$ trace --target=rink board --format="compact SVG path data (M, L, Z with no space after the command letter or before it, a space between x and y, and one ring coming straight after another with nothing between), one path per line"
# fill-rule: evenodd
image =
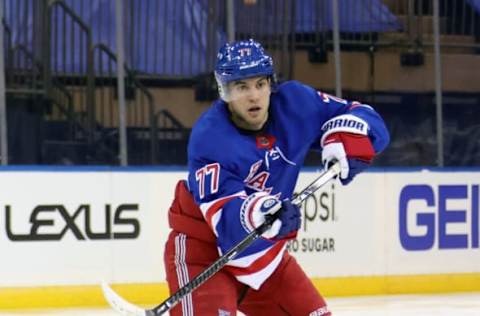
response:
M98 284L103 280L116 284L116 288L134 302L150 304L157 303L168 295L163 266L163 246L169 231L166 212L172 200L175 183L187 175L184 170L170 171L147 169L45 169L19 170L6 168L0 172L0 308L104 305ZM289 249L322 293L326 296L402 293L470 291L480 291L479 208L480 169L434 171L405 169L398 171L378 171L361 174L352 185L344 187L337 182L330 183L305 202L302 208L303 221L297 240L289 243ZM301 189L312 181L319 173L306 170L301 173L297 189Z

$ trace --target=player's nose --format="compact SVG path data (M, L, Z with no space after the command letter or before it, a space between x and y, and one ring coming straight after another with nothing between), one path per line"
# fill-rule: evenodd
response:
M249 94L249 98L250 100L255 101L259 99L260 93L259 89L253 88L254 89L250 89Z

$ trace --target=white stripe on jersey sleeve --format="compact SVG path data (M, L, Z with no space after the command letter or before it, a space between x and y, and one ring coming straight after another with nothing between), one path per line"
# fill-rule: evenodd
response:
M209 202L201 203L199 206L202 213L205 218L208 211L215 203L220 201L221 200L228 199L232 197L239 196L247 196L246 192L243 190L241 191L240 191L230 195L221 197L217 199L213 200Z
M223 210L221 209L222 211L217 212L212 218L211 227L213 228L213 232L216 237L218 237L217 225L220 220Z

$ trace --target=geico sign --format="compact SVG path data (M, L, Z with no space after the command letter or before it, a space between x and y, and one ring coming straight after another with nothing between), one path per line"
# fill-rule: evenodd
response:
M46 205L37 205L29 214L30 231L22 234L14 232L11 213L14 211L10 205L5 205L5 224L7 237L12 241L52 241L61 240L69 230L77 240L83 240L88 239L93 240L116 239L133 239L138 237L140 233L140 223L136 217L136 213L139 209L138 204L122 204L113 209L111 205L108 204L102 209L95 208L93 211L90 205L86 204L80 205L70 213L65 206L60 204L50 204ZM104 217L105 228L100 231L93 231L92 226L92 213L99 214ZM77 220L80 214L83 214L83 221ZM112 219L112 209L113 211L113 222Z
M439 185L436 195L433 187L429 185L407 185L401 190L399 200L399 236L402 247L407 250L424 250L431 249L437 240L439 249L479 248L479 185ZM450 205L456 201L457 205L462 203L464 209L455 209ZM412 201L416 201L415 205L425 205L420 207L414 207L410 205ZM447 229L451 225L457 225ZM455 233L452 228L456 228ZM413 233L414 229L418 232Z

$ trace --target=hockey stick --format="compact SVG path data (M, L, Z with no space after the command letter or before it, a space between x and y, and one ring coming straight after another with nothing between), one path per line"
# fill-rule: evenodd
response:
M272 223L276 220L276 216L268 216L264 223L251 232L242 240L223 255L202 272L159 305L151 309L144 309L130 303L117 294L107 283L102 282L102 290L107 301L114 310L120 314L126 316L159 316L164 314L183 299L187 295L192 292L225 266L231 260L250 245L271 227ZM331 166L328 170L324 172L313 182L302 191L292 200L292 204L299 206L307 197L311 195L326 183L340 173L340 166L338 162Z

